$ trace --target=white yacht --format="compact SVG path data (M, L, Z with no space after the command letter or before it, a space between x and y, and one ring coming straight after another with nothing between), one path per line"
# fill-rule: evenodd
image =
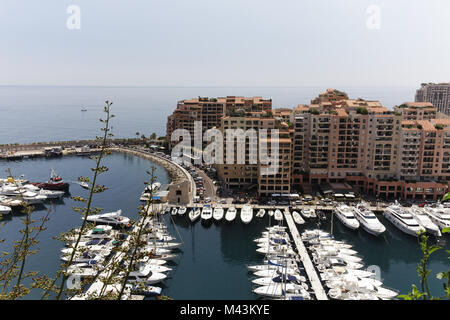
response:
M360 225L357 219L356 219L352 209L349 206L345 205L340 205L334 208L334 212L337 218L347 227L354 230L359 228Z
M138 270L130 272L127 281L134 284L134 283L138 283L143 282L149 285L157 283L162 281L166 279L167 275L164 274L159 272L155 272L151 271L151 265L147 265L140 267ZM124 271L123 273L122 271L121 275L125 275Z
M409 208L408 209L409 213L411 213L421 226L425 228L428 233L438 237L442 235L438 225L437 225L432 221L430 216L426 213L425 209L419 208L419 207L415 205Z
M22 204L24 203L20 200L13 198L8 197L6 196L0 195L0 205L1 205L9 207L16 207L24 205Z
M282 221L283 219L283 213L280 211L282 210L276 209L274 215L274 219L277 221Z
M201 219L205 221L207 221L211 219L212 217L212 210L210 206L204 206L201 213Z
M377 236L386 231L385 226L381 223L372 211L363 203L359 203L353 209L354 214L357 219L364 230L373 235Z
M94 215L91 215L87 217L87 221L109 225L125 227L129 226L130 222L130 218L121 216L122 212L120 208L118 211Z
M51 199L61 198L65 193L65 191L57 190L50 190L42 189L32 184L25 184L21 186L25 190L36 193L36 194L46 196L46 198Z
M214 220L219 221L223 218L224 214L224 211L222 207L216 207L213 212L213 216Z
M306 289L301 285L289 283L288 284L278 283L274 285L262 286L257 288L253 290L254 293L263 296L271 298L281 298L293 294L299 299L310 299L310 295Z
M265 209L263 209L261 208L256 215L256 217L262 218L263 216L264 218L265 213Z
M426 208L426 211L432 221L433 222L438 225L441 229L450 227L450 209L446 208L442 205L439 206L435 208Z
M198 208L192 208L190 212L189 213L189 217L191 221L192 222L196 221L200 216L201 214L201 210Z
M312 218L316 217L315 210L311 208L302 208L300 212L303 217L309 219L307 218Z
M402 231L410 235L417 236L419 231L426 231L411 214L403 208L396 202L392 205L386 208L383 212L384 217L388 220L395 226Z
M173 209L172 207L171 215L175 216L176 214L177 216L178 210L175 206Z
M225 217L226 221L230 222L234 220L236 218L237 212L235 207L232 207L228 208L228 209L225 215Z
M6 206L0 205L0 216L8 214L11 212L11 208L8 206Z
M241 218L242 222L246 224L250 223L253 217L253 211L252 207L248 205L244 205L241 210Z
M301 216L297 211L294 211L292 214L292 216L295 222L296 223L300 225L305 223L304 219Z
M187 208L183 206L178 209L178 214L180 215L184 215L186 213L187 209Z

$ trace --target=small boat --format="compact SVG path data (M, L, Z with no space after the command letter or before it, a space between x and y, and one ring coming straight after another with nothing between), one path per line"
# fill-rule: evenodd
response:
M210 206L204 206L201 213L201 218L203 221L207 221L211 219L212 217L212 210Z
M80 182L78 183L82 188L87 189L89 189L89 187L88 183L84 182Z
M51 170L51 174L50 178L47 182L43 183L32 183L40 188L48 190L57 190L68 191L69 187L69 184L64 182L62 178L52 169Z
M360 225L357 219L356 219L352 209L348 206L344 204L345 205L340 205L335 208L334 212L336 216L344 225L345 226L353 230L354 230L358 229Z
M219 207L216 207L213 212L213 216L214 220L219 221L223 218L224 214L224 212L223 208Z
M274 215L274 219L277 221L281 221L285 218L283 218L283 213L280 211L282 210L276 209Z
M263 286L273 285L279 283L293 283L300 284L306 282L306 278L304 276L294 275L289 275L285 276L277 275L278 276L267 277L257 278L252 280L252 283L256 285Z
M262 286L257 288L253 290L253 293L266 297L273 298L281 298L290 294L295 294L298 299L302 298L303 299L310 299L310 294L304 288L302 285L294 284L290 283L286 284L280 283L274 284L276 285Z
M106 213L103 214L91 215L86 218L87 221L109 225L117 226L126 227L130 226L130 219L127 217L120 216L122 212L120 208L118 211Z
M171 215L173 216L177 215L178 211L178 210L175 206L173 209L172 207Z
M158 283L166 279L168 277L164 273L154 272L151 271L149 265L148 267L147 265L142 267L135 271L130 272L127 281L133 284L140 283L144 283L148 285ZM118 274L124 276L125 276L125 272L122 272Z
M271 218L274 214L274 211L273 210L269 210L268 213L268 214Z
M265 213L265 209L263 209L261 208L256 215L256 217L262 218L263 216L264 218Z
M200 216L201 214L201 210L197 208L192 208L190 212L189 213L189 217L191 221L192 222L196 221Z
M148 285L139 285L127 284L125 285L127 289L128 290L134 294L148 296L153 296L160 295L162 291L161 287L152 286Z
M187 209L186 207L180 207L178 210L178 214L180 215L184 215L186 213Z
M12 209L10 207L6 206L0 205L0 216L5 215L10 213Z
M365 204L361 203L353 207L353 211L356 219L357 219L364 230L373 235L377 236L386 231L385 226L381 223L372 211L365 205Z
M225 217L226 221L230 222L234 220L236 218L237 212L235 207L232 207L228 208L228 209L225 215Z
M263 278L268 277L274 277L278 275L284 274L293 275L299 275L299 270L296 268L292 268L280 267L276 269L270 269L257 271L253 272L254 276L257 277Z
M314 209L306 208L305 208L300 211L301 215L303 215L303 217L308 219L311 218L315 217L316 216L315 213Z
M295 222L296 223L300 225L305 223L304 219L301 216L297 211L294 211L292 215L293 218Z
M384 217L392 223L396 227L400 230L407 234L417 237L419 232L425 230L413 216L407 211L399 205L397 201L394 204L386 208L383 212Z
M245 224L246 224L250 223L253 217L253 211L252 207L248 205L244 205L242 209L241 210L241 221Z
M442 236L442 234L440 230L438 225L437 225L433 222L428 214L423 209L418 207L419 206L411 206L408 211L414 216L421 226L425 228L428 233L438 237Z

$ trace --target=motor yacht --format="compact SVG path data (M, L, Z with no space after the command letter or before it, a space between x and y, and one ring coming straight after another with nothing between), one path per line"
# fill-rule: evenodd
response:
M360 225L360 224L357 219L356 219L353 211L352 208L346 205L340 205L334 208L334 213L339 220L347 227L353 230L358 229Z
M304 208L300 210L301 214L302 216L303 214L303 217L308 219L311 218L315 218L316 216L315 210L311 208Z
M439 206L435 208L426 208L426 212L429 216L432 222L439 226L441 229L450 227L450 208L446 208L442 205Z
M189 218L191 221L192 222L196 221L200 216L201 214L201 209L196 208L192 208L189 213Z
M225 216L225 220L229 222L233 221L236 218L237 212L235 207L232 207L228 208L226 213Z
M356 205L356 207L352 207L355 218L357 219L364 230L373 235L377 236L383 233L386 229L384 225L382 224L371 210L369 210L368 206L362 203Z
M91 215L87 217L87 221L102 224L124 227L129 227L130 225L130 219L126 217L121 216L122 212L120 208L119 210L112 212L94 215Z
M241 221L245 224L246 224L250 223L253 217L253 210L251 206L249 205L244 205L241 210L241 213L240 218L241 216Z
M265 213L265 209L262 208L257 212L256 217L262 218L263 216L264 218Z
M216 207L213 212L213 217L215 221L219 221L223 218L224 214L224 211L222 207Z
M210 206L204 206L201 213L201 219L204 221L209 221L212 217L212 210Z
M281 221L285 218L283 218L283 213L280 211L282 210L276 209L274 215L274 219L277 221Z
M7 206L0 205L0 216L8 214L12 211L11 207Z
M410 235L417 236L420 231L426 231L413 216L396 202L392 205L386 208L383 212L384 217L392 223L397 228L405 233Z
M187 209L187 208L183 206L178 209L178 214L180 215L184 215L186 213Z
M304 219L301 216L297 211L294 211L292 214L292 216L294 220L295 223L300 225L305 223Z
M418 221L421 226L425 228L428 233L433 235L439 237L442 235L438 225L437 225L432 221L430 216L427 214L426 210L417 206L413 206L409 208L408 209L409 213Z

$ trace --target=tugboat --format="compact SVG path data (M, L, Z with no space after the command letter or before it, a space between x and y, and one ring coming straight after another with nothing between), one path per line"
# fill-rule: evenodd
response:
M62 178L58 175L56 173L52 168L51 171L51 176L50 178L47 182L43 183L35 183L34 185L38 186L40 188L48 190L59 190L68 191L69 187L69 183L65 183Z

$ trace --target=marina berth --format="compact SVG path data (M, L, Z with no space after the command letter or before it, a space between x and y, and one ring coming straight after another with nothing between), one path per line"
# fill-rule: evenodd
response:
M338 205L338 206L334 208L333 212L337 218L341 221L343 225L353 230L355 230L359 228L360 224L357 219L356 219L353 211L352 208L344 204L342 205Z
M373 235L377 236L381 234L386 231L385 227L378 219L373 212L369 209L367 205L362 203L358 203L355 207L352 207L354 215L364 230Z
M407 234L418 237L418 233L425 230L413 216L396 202L392 205L386 208L383 212L384 217L400 230Z

